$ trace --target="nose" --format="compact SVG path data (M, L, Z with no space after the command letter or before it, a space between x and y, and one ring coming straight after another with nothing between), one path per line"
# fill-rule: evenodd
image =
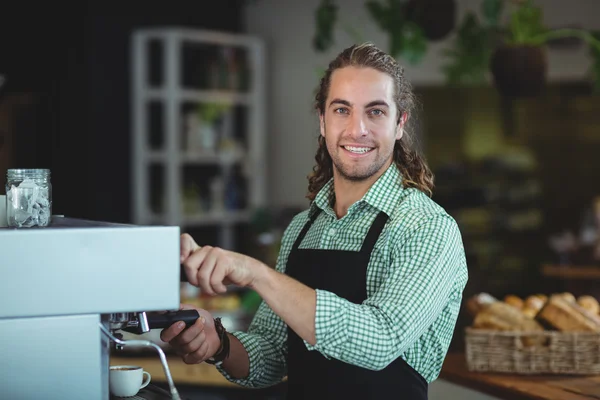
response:
M368 131L365 119L364 120L365 116L361 113L353 113L353 114L349 121L350 125L348 130L350 135L354 138L363 137L367 135Z

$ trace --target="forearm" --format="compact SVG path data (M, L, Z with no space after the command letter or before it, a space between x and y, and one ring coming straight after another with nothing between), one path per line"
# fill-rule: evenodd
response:
M284 324L263 301L259 307L247 332L233 332L228 334L231 341L230 357L216 368L230 381L243 386L257 388L270 386L279 383L287 373L286 364L286 358L287 328Z
M258 275L258 279L253 283L252 287L278 316L299 336L311 345L316 345L315 326L316 300L316 292L311 288L299 282L288 276L266 266L264 266Z
M248 377L249 373L249 357L248 353L240 341L234 335L227 333L230 341L230 352L228 358L223 361L222 367L233 379L244 379Z

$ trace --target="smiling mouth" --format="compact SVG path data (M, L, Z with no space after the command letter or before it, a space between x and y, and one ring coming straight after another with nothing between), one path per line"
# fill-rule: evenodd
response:
M357 154L365 154L373 150L373 148L369 147L364 147L346 146L342 146L344 149L352 153Z

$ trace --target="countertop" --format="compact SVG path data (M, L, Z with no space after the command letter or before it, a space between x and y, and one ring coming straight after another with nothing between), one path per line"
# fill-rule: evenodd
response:
M439 378L452 383L507 400L600 400L600 376L530 375L525 375L469 372L467 368L464 353L448 353ZM177 355L166 356L175 384L230 387L241 387L226 380L212 365L204 363L193 365L186 365ZM153 382L167 382L159 358L146 356L136 357L129 356L123 357L111 356L110 365L137 365L142 367L151 374Z
M191 365L185 364L177 355L167 355L167 360L171 374L176 385L181 384L213 386L229 386L239 388L241 387L226 380L217 370L214 366L206 363ZM119 356L111 355L110 360L110 365L135 365L140 366L152 376L152 382L166 382L166 377L160 361L159 357L145 356L136 357L132 356Z
M447 355L440 378L455 384L508 400L600 400L600 376L528 375L505 374L495 373L480 373L468 371L464 354L460 353L451 353Z

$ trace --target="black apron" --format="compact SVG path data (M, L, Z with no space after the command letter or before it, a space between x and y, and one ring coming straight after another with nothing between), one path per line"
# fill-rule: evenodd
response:
M311 399L345 400L352 399L389 399L426 400L428 389L426 380L400 357L379 372L351 365L333 358L329 360L316 350L308 352L302 339L288 327L288 400ZM367 297L367 269L371 253L379 236L387 221L387 215L381 211L373 223L362 245L360 252L335 250L307 249L299 249L300 244L321 210L319 209L311 217L302 230L295 242L289 256L286 268L287 274L311 288L329 291L356 304L361 304Z

